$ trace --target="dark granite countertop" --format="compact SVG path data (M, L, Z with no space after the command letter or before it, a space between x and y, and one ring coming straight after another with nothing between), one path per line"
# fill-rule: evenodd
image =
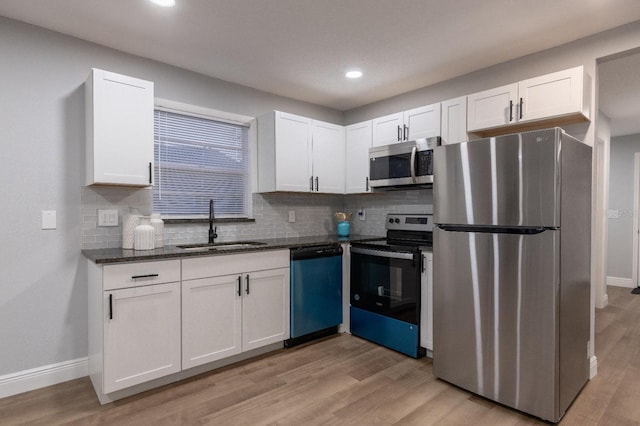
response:
M88 259L97 264L119 263L199 256L210 256L279 249L288 249L302 247L310 247L327 244L338 244L356 241L364 241L380 239L385 237L377 236L354 235L344 238L339 238L333 234L323 236L315 236L269 239L251 240L262 244L249 247L225 249L224 245L219 246L214 250L201 251L184 249L177 246L168 246L152 250L134 250L118 248L98 249L92 249L82 250L82 254Z

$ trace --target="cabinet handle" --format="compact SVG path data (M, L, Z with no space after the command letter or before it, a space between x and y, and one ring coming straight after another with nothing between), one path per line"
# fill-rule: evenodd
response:
M246 294L249 295L250 293L250 277L248 273L246 276Z
M152 184L152 162L149 162L148 169L149 167L149 184Z
M319 180L318 176L316 176L315 181L315 191L318 192L319 190Z
M310 191L313 191L314 190L313 183L313 176L311 176L310 179Z
M513 121L513 103L510 99L509 104L509 122Z
M407 125L403 125L403 140L407 141L408 139L408 130L409 130Z
M112 294L109 294L109 318L110 320L113 319L113 305L112 298L113 300Z
M364 178L366 179L366 192L370 191L369 190L369 177Z
M241 296L241 285L242 277L243 276L239 275L237 281L238 279L238 288L237 292L238 296Z
M132 279L149 278L154 278L159 276L159 274L155 273L157 274L136 275L135 275L131 277Z
M402 136L401 132L402 132L401 128L398 124L397 129L397 133L398 131L397 137L397 141L401 141Z
M523 99L524 98L520 97L519 108L519 118L522 119L523 117Z

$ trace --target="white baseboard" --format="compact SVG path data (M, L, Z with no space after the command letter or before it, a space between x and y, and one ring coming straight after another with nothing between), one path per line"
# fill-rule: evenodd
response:
M606 284L609 285L619 287L634 288L635 286L632 279L628 278L624 278L607 276L606 280Z
M88 376L88 357L72 360L40 367L6 375L0 377L0 398L6 397L56 384L83 377Z
M590 377L588 378L593 379L597 374L597 358L594 354L590 359Z

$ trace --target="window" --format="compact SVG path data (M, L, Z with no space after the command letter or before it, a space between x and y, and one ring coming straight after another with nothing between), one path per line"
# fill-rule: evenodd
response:
M153 188L153 211L161 213L165 217L197 217L209 214L209 200L214 199L216 217L248 217L250 210L249 141L249 125L234 123L202 115L171 111L159 108L154 111L154 140L155 184Z

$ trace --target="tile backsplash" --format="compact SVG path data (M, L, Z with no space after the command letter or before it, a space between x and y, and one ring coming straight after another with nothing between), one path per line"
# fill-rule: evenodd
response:
M357 195L342 195L291 193L252 194L253 209L255 222L217 224L218 241L225 241L321 235L335 234L334 213L338 211L353 212L351 233L368 235L384 235L384 221L386 213L420 213L431 212L432 198L432 190L409 190ZM152 208L152 188L102 187L82 187L82 249L122 247L122 217L131 209L137 209L141 215L150 215ZM208 224L164 224L164 240L166 245L205 243L208 237ZM98 209L107 209L118 210L118 227L97 227ZM365 221L358 220L357 209L365 209ZM288 222L288 215L291 210L295 211L295 222Z

